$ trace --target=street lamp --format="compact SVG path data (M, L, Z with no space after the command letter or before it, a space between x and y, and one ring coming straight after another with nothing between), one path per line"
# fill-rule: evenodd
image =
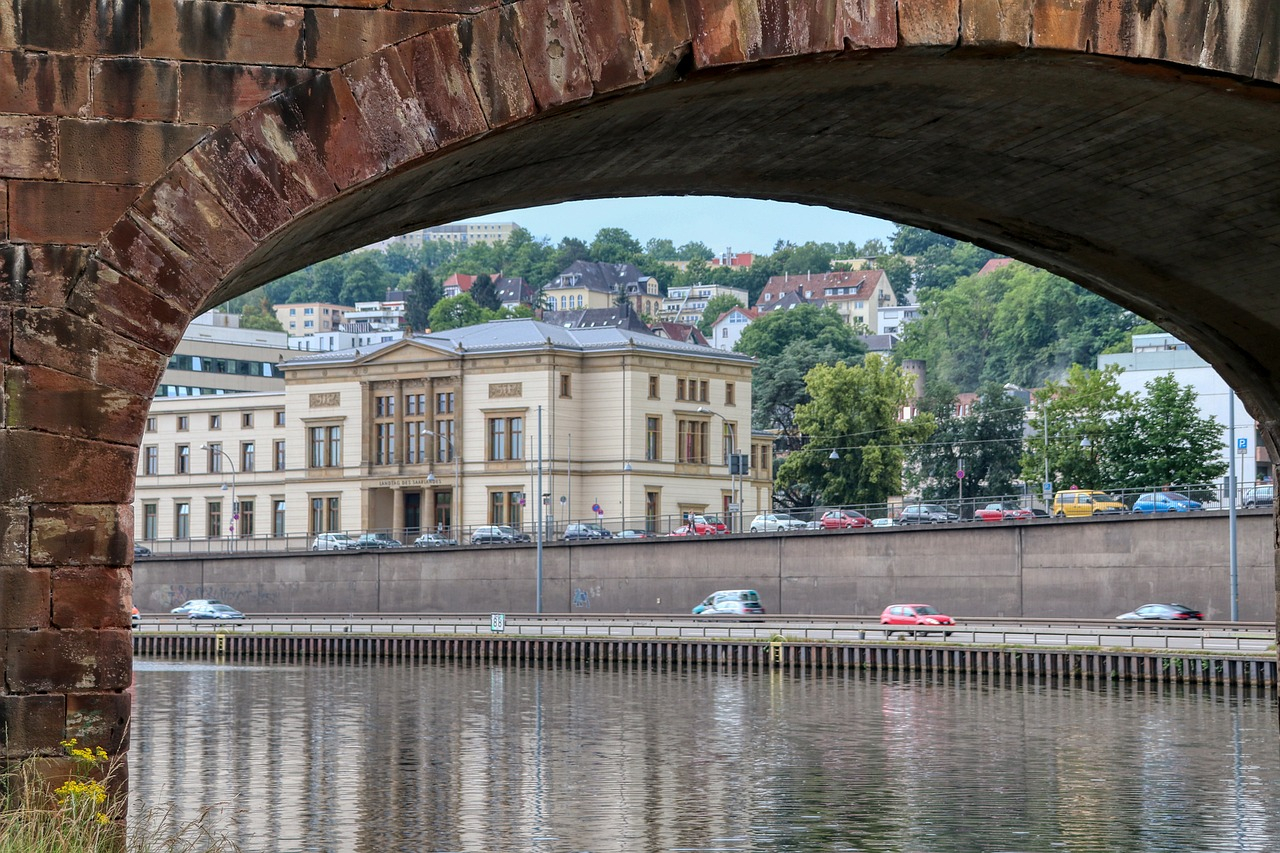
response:
M737 481L733 472L738 468L736 457L736 438L735 431L727 418L722 414L705 407L698 407L697 412L703 414L709 414L721 418L730 429L727 430L726 463L729 468L731 486L730 517L733 518L732 506L738 506L738 522L735 526L735 532L740 532L741 524L741 506L739 502Z
M236 538L239 515L236 499L235 467L233 458L219 446L214 448L207 444L202 444L200 450L216 452L226 459L229 468L230 478L231 513L231 524L228 531L231 533L230 550L236 550ZM222 489L227 489L227 483L222 483Z
M460 458L457 453L453 440L448 436L443 436L431 429L424 429L423 432L438 439L443 438L447 443L450 456L453 460L455 470L453 492L451 499L451 533L461 529L461 506ZM428 484L433 484L437 481L434 472L429 472L427 478Z

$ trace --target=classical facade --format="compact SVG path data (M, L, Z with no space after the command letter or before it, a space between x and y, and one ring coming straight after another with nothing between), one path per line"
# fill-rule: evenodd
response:
M446 530L463 539L478 524L509 524L533 533L540 504L552 538L571 521L599 520L612 529L641 528L665 534L691 513L749 518L771 504L771 437L750 435L752 359L619 328L570 329L523 319L500 321L358 349L303 355L285 363L284 392L155 402L143 443L134 505L138 540L158 550L218 550L231 535L289 541L329 531L387 531L403 541L421 530ZM746 474L730 473L732 456L745 457Z

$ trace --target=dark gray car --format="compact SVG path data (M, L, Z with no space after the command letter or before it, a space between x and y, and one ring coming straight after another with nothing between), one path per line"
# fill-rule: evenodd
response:
M957 521L959 517L956 513L948 511L944 506L932 504L916 504L905 507L898 517L899 524L941 523Z

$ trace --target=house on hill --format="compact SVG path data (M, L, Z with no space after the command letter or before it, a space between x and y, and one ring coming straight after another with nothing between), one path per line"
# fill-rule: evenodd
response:
M616 306L623 297L638 315L657 316L661 305L660 285L656 278L643 274L633 264L617 264L579 260L570 265L543 288L544 309L554 311L590 308L607 308Z
M760 313L793 307L797 304L813 304L819 307L832 306L849 326L874 333L879 331L879 309L898 305L897 297L886 273L880 268L815 274L774 276L770 278L757 301L755 308Z

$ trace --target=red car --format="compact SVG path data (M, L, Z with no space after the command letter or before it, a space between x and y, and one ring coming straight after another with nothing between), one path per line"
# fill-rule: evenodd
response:
M673 530L667 535L671 537L686 537L698 535L692 526L686 525L677 528Z
M974 515L975 519L987 522L995 522L1009 520L1027 520L1033 518L1034 514L1031 509L1023 507L1010 503L990 503L983 509L975 510Z
M695 535L709 535L728 532L727 527L720 519L715 516L692 515L687 520L687 525Z
M842 529L872 527L872 521L860 513L852 510L830 510L822 515L820 522L823 529Z
M955 626L955 621L950 616L943 614L933 607L925 604L897 604L886 607L881 614L880 621L882 625L924 626ZM949 636L950 632L944 632L944 636Z

